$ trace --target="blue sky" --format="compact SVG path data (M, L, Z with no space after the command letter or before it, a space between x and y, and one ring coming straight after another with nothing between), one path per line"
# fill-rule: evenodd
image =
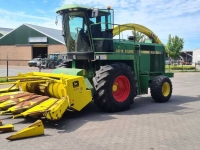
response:
M184 50L191 50L195 49L200 48L200 0L139 0L31 0L27 1L23 0L0 0L0 27L11 28L15 28L23 24L23 23L27 23L47 27L61 29L61 24L60 20L57 26L55 24L55 19L57 15L55 12L58 8L64 5L73 3L77 3L94 7L105 8L109 5L115 10L115 23L121 24L130 23L135 23L143 25L147 27L153 31L161 40L165 44L167 43L168 35L170 34L173 36L177 35L181 38L184 38L185 43L184 46Z

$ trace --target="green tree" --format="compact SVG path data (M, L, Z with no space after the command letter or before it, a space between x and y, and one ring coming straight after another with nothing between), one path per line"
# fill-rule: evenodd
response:
M177 37L179 36L171 37L171 34L169 34L167 45L167 47L169 51L169 56L173 59L177 59L181 54L181 52L183 48L184 44L184 39L182 38Z
M135 38L135 41L137 42L141 41L139 40L145 37L145 35L144 34L138 31L133 32L135 31L133 29L132 33Z

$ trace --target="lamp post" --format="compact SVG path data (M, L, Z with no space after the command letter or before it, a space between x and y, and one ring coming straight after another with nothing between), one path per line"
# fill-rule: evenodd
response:
M7 65L7 83L8 81L8 52L7 55L7 61L6 59Z

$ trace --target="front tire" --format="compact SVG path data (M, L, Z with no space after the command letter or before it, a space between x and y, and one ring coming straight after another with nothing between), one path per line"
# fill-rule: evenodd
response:
M166 102L171 98L172 90L172 85L171 81L168 77L164 76L157 76L152 82L150 87L151 93L152 98L157 102L162 103Z
M116 63L111 65L101 66L100 71L96 71L96 75L93 79L93 82L95 91L94 98L94 102L98 108L104 111L109 112L113 112L122 111L128 109L132 103L134 98L136 95L136 82L133 71L132 70L129 66L123 63Z

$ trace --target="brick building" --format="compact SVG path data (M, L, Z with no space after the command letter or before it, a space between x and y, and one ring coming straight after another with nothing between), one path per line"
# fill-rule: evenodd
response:
M64 39L62 35L62 31L60 30L43 27L29 24L24 24L13 30L7 34L1 37L0 38L0 65L2 65L6 64L5 58L6 59L8 54L9 64L12 65L28 65L27 61L37 57L43 57L41 58L47 57L48 54L53 53L65 53L67 50L65 44Z

